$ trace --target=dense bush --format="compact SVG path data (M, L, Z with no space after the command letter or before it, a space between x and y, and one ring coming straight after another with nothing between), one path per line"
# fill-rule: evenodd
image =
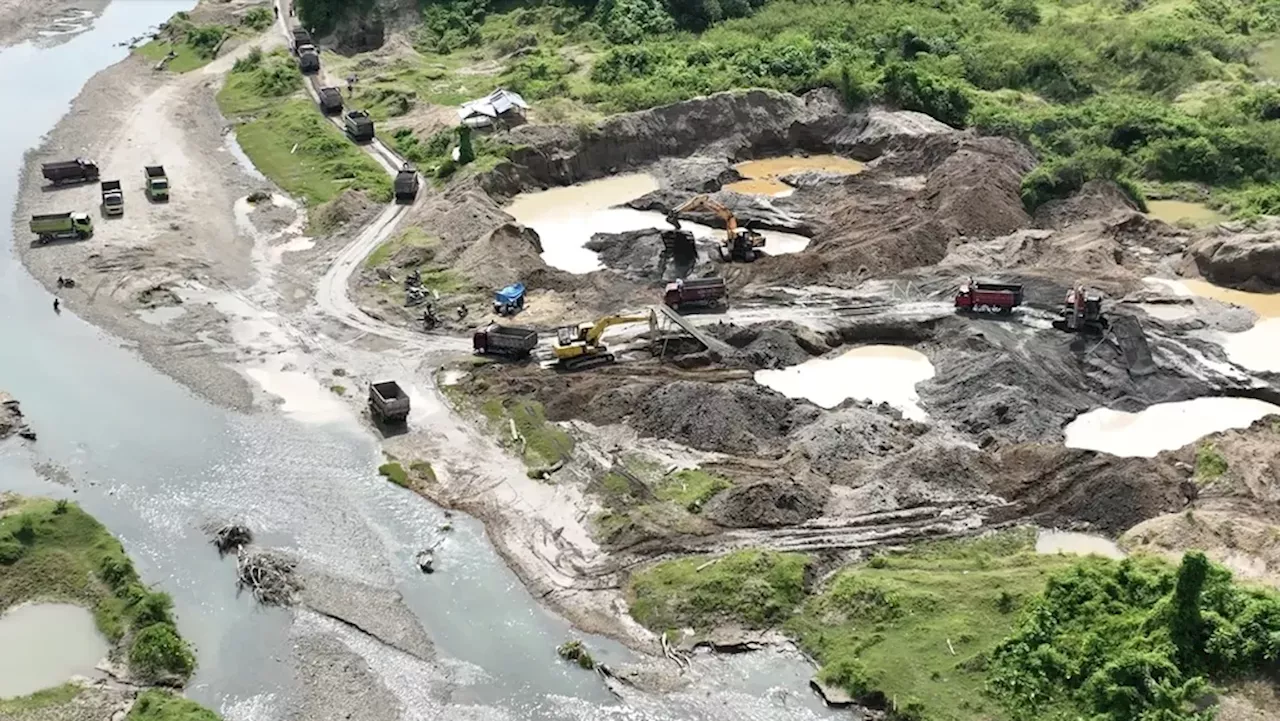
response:
M184 680L190 676L195 666L195 658L186 642L181 639L173 625L169 623L155 623L138 631L133 640L129 655L129 663L133 672L148 680L161 679L168 676L176 676Z
M1037 719L1064 705L1084 711L1085 716L1100 721L1197 721L1209 717L1197 706L1211 682L1250 676L1273 669L1280 658L1280 595L1235 585L1227 571L1208 562L1200 552L1188 552L1178 570L1155 560L1087 561L1051 578L1043 595L1022 620L1014 634L996 647L990 662L990 689L1005 702L1014 719Z

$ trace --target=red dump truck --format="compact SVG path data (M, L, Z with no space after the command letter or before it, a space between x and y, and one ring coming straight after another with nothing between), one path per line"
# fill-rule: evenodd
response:
M961 286L954 299L955 308L960 312L1009 314L1023 302L1023 286L1019 284L1007 284L984 282L975 282L971 279Z
M664 294L664 303L671 308L679 310L695 307L723 307L727 305L727 289L723 278L717 277L678 280L667 285Z
M537 346L538 336L536 330L527 328L491 324L476 331L473 337L473 346L475 353L487 355L498 355L514 358L524 358Z

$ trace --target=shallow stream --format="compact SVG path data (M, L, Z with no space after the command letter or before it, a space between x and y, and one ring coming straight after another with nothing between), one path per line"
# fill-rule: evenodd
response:
M40 689L62 684L73 676L93 676L96 664L107 656L108 644L96 628L93 616L87 609L75 605L46 603L25 605L9 610L0 616L0 649L21 651L0 653L0 698L30 694Z

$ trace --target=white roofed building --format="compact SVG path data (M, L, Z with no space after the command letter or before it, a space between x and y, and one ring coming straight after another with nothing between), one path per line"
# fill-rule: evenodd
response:
M498 124L507 125L518 125L524 122L524 115L530 106L518 93L500 88L485 97L463 103L458 111L461 122L465 125L475 128L482 128Z

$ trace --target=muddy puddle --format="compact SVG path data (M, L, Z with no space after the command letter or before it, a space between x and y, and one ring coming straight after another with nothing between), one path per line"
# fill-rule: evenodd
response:
M12 609L0 616L0 648L21 651L0 654L0 698L21 696L64 683L73 676L95 676L94 666L108 654L107 642L97 630L91 613L85 609L71 604L31 604Z
M1152 200L1147 202L1148 216L1172 224L1190 224L1196 226L1206 226L1218 224L1227 218L1205 204L1176 200Z
M1224 350L1231 361L1242 367L1258 372L1280 372L1280 313L1280 294L1253 293L1220 287L1201 280L1184 280L1181 284L1193 294L1248 308L1259 316L1258 322L1247 331L1223 335L1220 339Z
M670 228L662 212L640 211L620 206L658 188L657 181L650 175L637 173L616 176L580 184L517 195L506 211L520 223L538 232L543 248L542 257L548 265L572 273L582 274L603 268L597 253L584 247L595 233L617 233L654 228ZM809 238L789 233L764 231L766 254L778 255L798 252L808 246ZM700 240L717 240L723 237L725 230L688 222L682 224Z
M1175 450L1215 432L1246 427L1268 414L1280 414L1280 406L1254 399L1244 398L1212 397L1169 403L1157 404L1137 413L1131 413L1103 408L1093 410L1078 417L1064 428L1067 447L1099 451L1122 457L1153 457L1162 451Z
M1104 537L1085 533L1051 530L1041 530L1038 535L1035 546L1036 553L1051 555L1059 554L1084 556L1093 555L1115 559L1123 559L1126 555L1116 543Z
M788 156L746 161L733 166L745 179L725 186L726 189L745 194L776 196L789 195L794 189L779 179L784 176L810 171L814 171L847 175L856 174L862 171L864 164L858 161L834 155L815 155L811 156Z
M806 399L823 408L834 408L849 398L887 404L901 411L904 416L916 420L925 420L926 414L918 404L919 399L915 389L915 385L934 376L935 371L927 357L917 351L899 346L885 345L871 345L853 349L833 358L817 358L796 366L773 370L759 370L754 375L755 381L789 397Z

